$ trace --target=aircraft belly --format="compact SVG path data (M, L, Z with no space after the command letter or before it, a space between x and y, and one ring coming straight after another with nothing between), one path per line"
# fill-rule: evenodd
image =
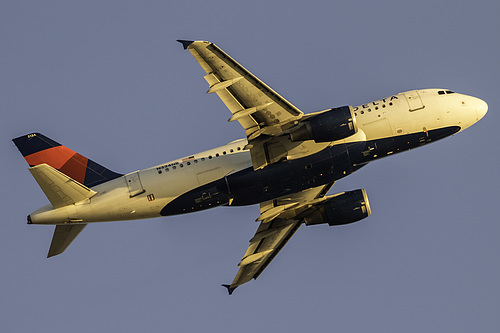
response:
M457 133L461 128L457 126L451 126L425 131L420 131L415 133L384 138L366 141L366 149L359 154L351 154L351 160L354 166L365 164L376 159L419 147L424 145L441 139Z
M250 167L189 190L164 206L160 215L174 215L202 210L222 205L238 206L255 204L301 191L305 189L330 183L345 177L373 160L393 154L412 149L454 134L461 128L457 127L447 127L444 128L404 135L386 137L374 140L344 143L331 146L315 154L294 160L271 164L264 168L256 171Z
M162 215L170 215L191 212L226 204L234 206L255 204L309 188L329 183L351 173L351 164L346 144L341 144L323 150L318 153L299 159L272 164L262 169L256 171L250 167L194 189L183 194L164 207L161 212ZM352 144L352 147L364 145L364 143Z
M226 190L226 184L224 178L204 185L200 186L180 195L163 207L160 213L163 216L175 215L198 211L207 209L226 204L230 201L230 196Z

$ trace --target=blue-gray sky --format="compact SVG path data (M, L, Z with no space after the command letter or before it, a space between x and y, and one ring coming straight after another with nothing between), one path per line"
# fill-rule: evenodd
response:
M298 332L311 331L368 332L494 332L500 327L500 279L499 162L498 151L500 52L498 5L495 1L216 1L3 1L0 6L1 82L0 158L3 212L0 234L0 327L3 332L135 332L139 331ZM406 90L441 87L482 98L490 104L487 116L468 130L426 147L378 161L337 183L332 191L366 188L374 214L357 224L335 228L326 226L302 227L259 279L239 288L230 298L220 284L231 282L237 270L236 266L257 226L258 207L221 208L190 215L129 222L90 225L62 256L45 259L54 227L25 225L25 215L49 202L27 170L27 166L10 139L37 130L117 172L130 172L226 143L245 135L237 123L226 123L230 113L215 95L206 95L207 86L202 69L175 39L200 39L214 42L305 113L342 105L356 105Z

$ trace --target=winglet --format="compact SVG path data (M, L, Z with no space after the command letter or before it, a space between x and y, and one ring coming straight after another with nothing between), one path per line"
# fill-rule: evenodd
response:
M231 285L224 284L220 285L226 288L227 288L229 295L232 295L233 291L238 287L231 287Z
M184 50L185 50L195 41L183 40L177 40L177 42L181 43L183 46Z

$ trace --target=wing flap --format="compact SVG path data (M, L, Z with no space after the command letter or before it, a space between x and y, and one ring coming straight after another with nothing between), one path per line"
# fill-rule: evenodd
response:
M97 193L50 166L46 164L40 164L30 168L29 170L51 203L54 208L58 208L70 205L90 198Z

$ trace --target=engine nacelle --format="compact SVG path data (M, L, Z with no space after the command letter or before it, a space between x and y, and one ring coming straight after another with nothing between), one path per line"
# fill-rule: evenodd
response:
M304 217L304 221L306 225L312 225L328 223L330 226L347 224L356 222L367 217L371 214L371 210L366 192L364 189L359 189L353 191L345 192L327 197L327 200L321 204L314 206L314 211Z
M358 129L356 124L356 120L352 106L345 106L329 110L314 116L305 121L305 124L289 134L292 142L298 141L313 140L316 142L329 142L343 139L348 137L357 133Z

